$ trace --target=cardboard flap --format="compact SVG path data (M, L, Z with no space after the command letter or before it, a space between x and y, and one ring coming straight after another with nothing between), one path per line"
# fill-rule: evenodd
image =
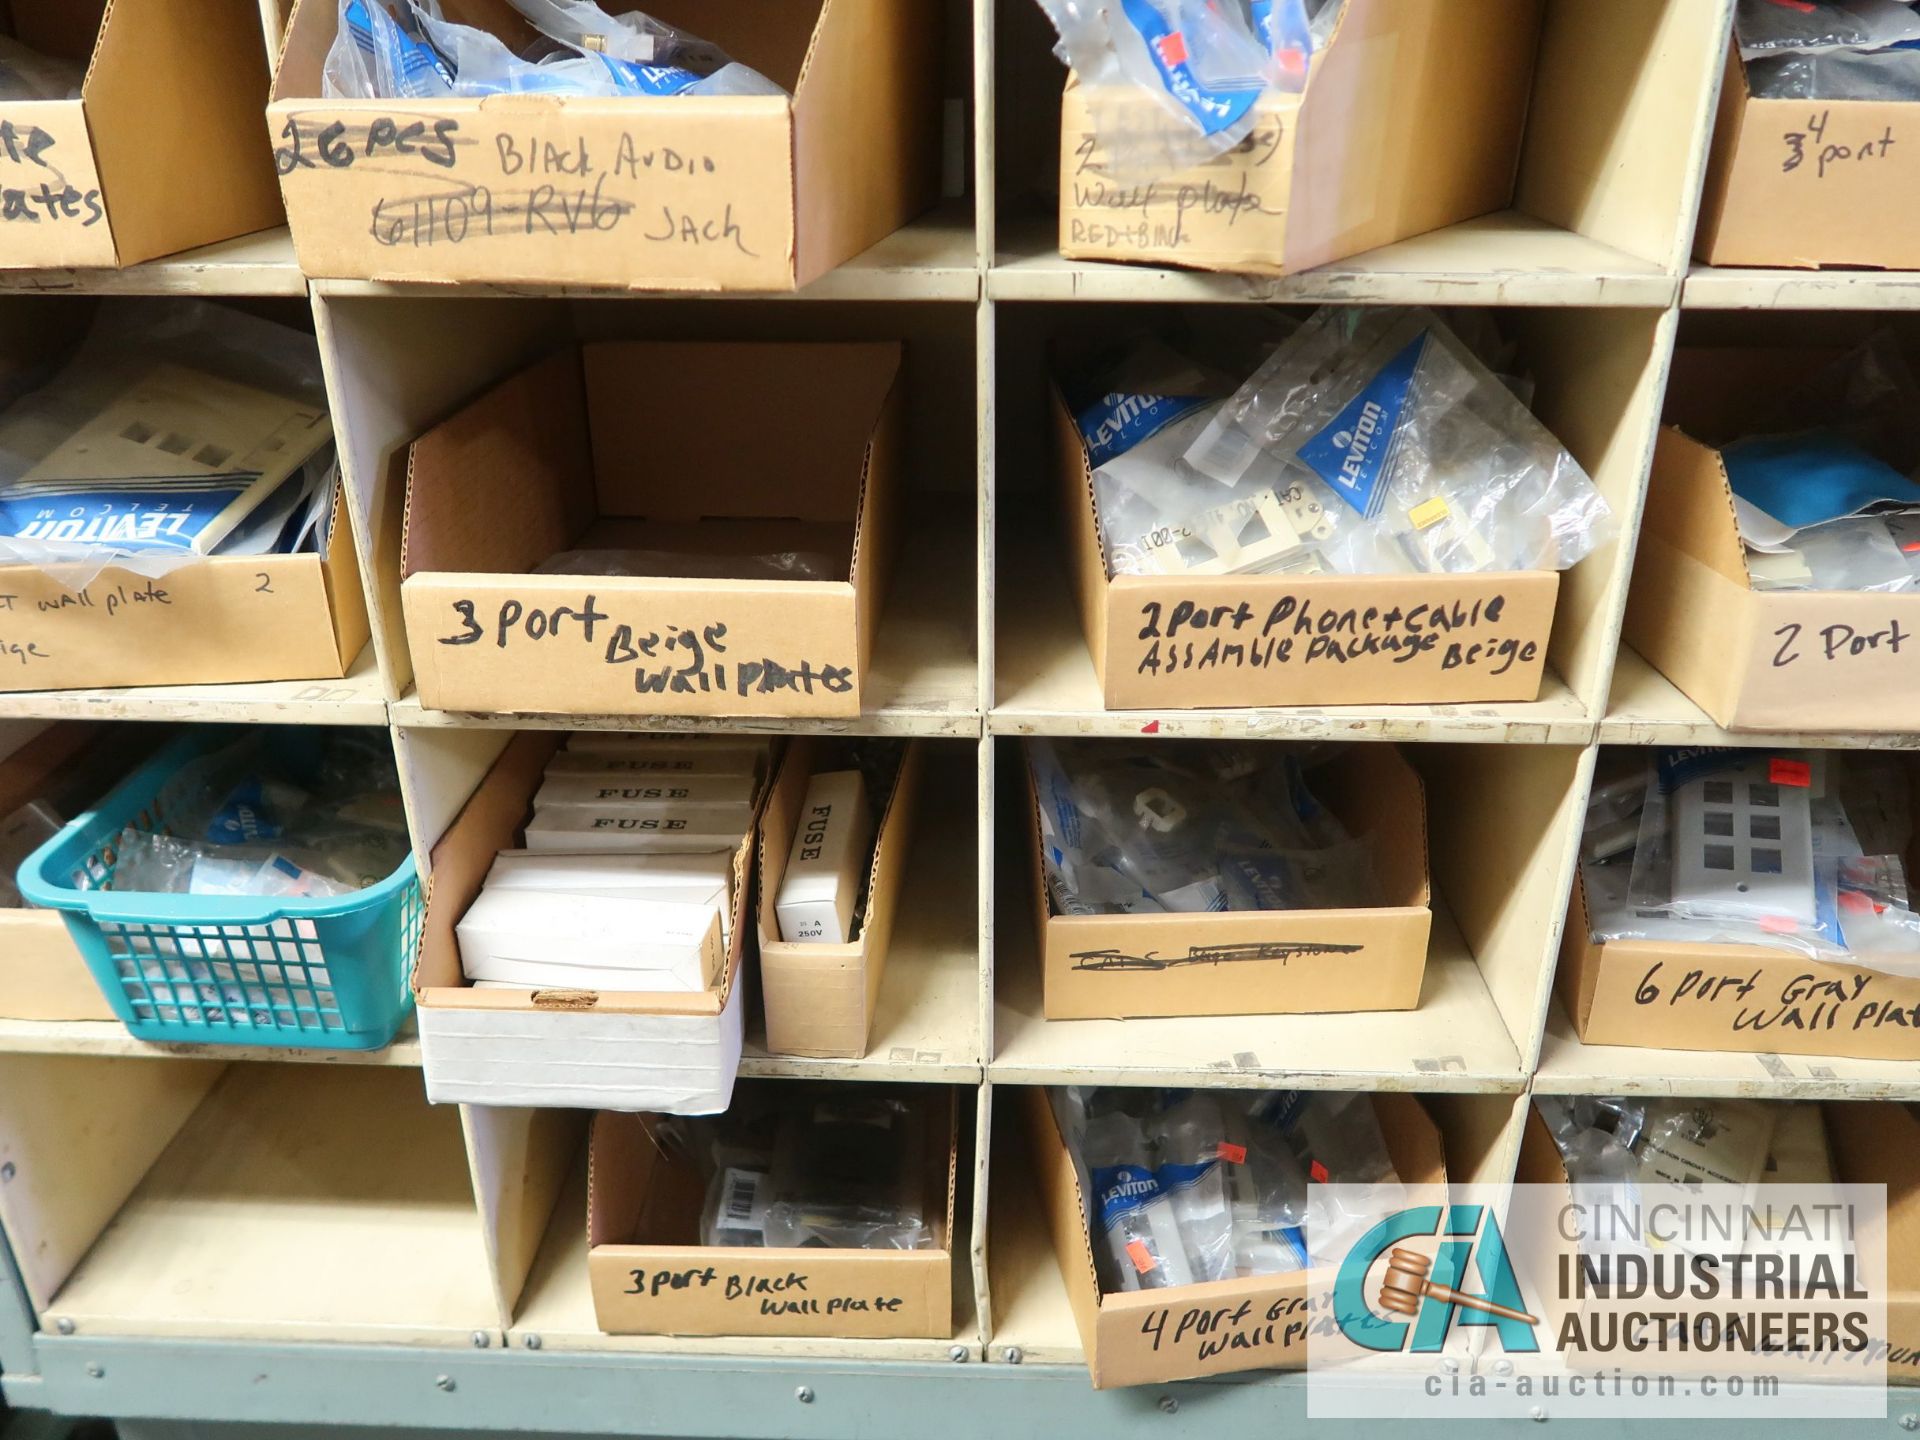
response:
M1659 433L1643 525L1643 538L1678 548L1744 589L1750 586L1730 483L1719 451L1694 440L1675 426L1663 426Z
M583 347L594 481L600 513L678 522L714 518L780 518L853 522L870 439L903 358L899 343L867 344L606 342Z
M830 0L821 15L793 101L795 171L812 190L831 191L833 204L820 204L811 192L796 207L796 281L802 284L891 231L932 202L939 129L934 98L944 93L937 63L943 24L939 6L926 0ZM771 8L746 0L757 16ZM803 14L810 5L790 6Z
M108 203L118 260L125 265L278 224L284 215L270 146L262 143L261 123L269 85L256 0L198 0L195 4L147 2L110 6L83 90L99 183ZM185 198L180 187L185 176L209 176Z
M656 1148L644 1115L602 1111L595 1114L590 1130L587 1227L589 1246L631 1243L639 1233L641 1216L656 1158Z
M1373 1108L1388 1150L1400 1179L1408 1185L1444 1185L1446 1176L1442 1137L1438 1128L1416 1096L1407 1093L1381 1092L1373 1096Z
M1097 675L1105 672L1106 613L1108 577L1086 444L1063 395L1056 386L1051 393L1060 504L1065 533L1072 590Z
M412 977L415 990L465 985L456 936L456 925L479 893L499 851L514 847L516 833L524 823L548 762L559 746L559 736L549 732L522 732L511 741L431 851L424 923Z
M1425 788L1423 782L1396 745L1354 747L1328 765L1308 772L1307 784L1355 837L1370 841L1373 867L1387 906L1427 907L1431 901Z
M1292 139L1293 180L1286 246L1288 269L1310 267L1510 204L1543 7L1528 0L1350 0L1335 35L1315 59ZM1488 137L1466 145L1454 137Z
M1025 1132L1033 1177L1083 1347L1091 1361L1095 1358L1101 1293L1089 1233L1088 1206L1067 1146L1051 1107L1047 1089L1036 1086L1021 1090Z
M402 538L402 579L424 572L523 573L570 546L595 517L579 351L567 349L510 378L414 442L409 453L406 512Z

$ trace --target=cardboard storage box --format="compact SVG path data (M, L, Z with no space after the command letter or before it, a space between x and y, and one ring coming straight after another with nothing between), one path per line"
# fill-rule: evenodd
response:
M402 546L402 609L422 705L462 711L851 717L857 714L890 564L903 409L899 344L599 343L561 352L517 375L411 445ZM846 569L834 580L723 580L528 574L561 551L606 548L683 552L699 557L818 551Z
M343 494L336 496L326 552L204 558L156 579L110 567L77 592L30 565L0 566L0 660L0 691L337 679L346 674L369 640L370 625Z
M268 85L255 0L153 0L109 5L106 0L12 0L8 33L32 50L87 67L80 99L8 101L3 108L10 135L0 154L0 268L124 266L278 225L283 217L268 146L262 145L258 127Z
M1712 265L1818 268L1830 266L1920 268L1920 155L1908 139L1920 115L1920 102L1757 99L1750 92L1745 67L1735 46L1730 50L1707 168L1694 253Z
M1424 786L1404 757L1392 745L1358 745L1313 773L1314 794L1358 837L1370 837L1372 864L1387 903L1378 908L1123 915L1053 915L1045 881L1037 793L1030 766L1026 774L1034 816L1033 865L1045 1018L1072 1019L1404 1010L1418 1008L1432 921Z
M588 1265L597 1322L604 1333L872 1338L947 1338L953 1333L952 1286L958 1145L956 1102L951 1091L925 1087L928 1124L926 1191L929 1214L942 1216L938 1248L925 1250L703 1247L697 1242L705 1187L695 1170L658 1146L643 1116L603 1113L595 1116L590 1139Z
M0 909L0 1019L35 1021L112 1021L116 1018L75 946L60 912L22 906ZM49 727L0 760L0 821L49 792L99 737L99 728L76 722Z
M1054 397L1055 440L1072 590L1107 708L1179 708L1535 700L1539 693L1561 576L1552 571L1366 576L1214 575L1109 577L1102 548L1089 456L1072 414L1056 390Z
M644 994L573 989L533 990L474 988L463 975L456 924L480 891L499 851L513 848L559 736L530 732L516 735L432 851L425 919L412 978L428 1098L437 1103L593 1108L702 1114L724 1111L731 1095L743 1043L743 976L748 882L756 832L750 828L734 856L732 913L723 967L713 986L701 992Z
M1068 258L1122 260L1277 275L1306 269L1503 208L1511 202L1543 9L1538 0L1351 0L1330 44L1315 58L1304 94L1269 93L1258 102L1255 128L1234 150L1170 177L1146 179L1115 168L1096 131L1089 91L1070 78L1062 106L1059 249ZM1151 96L1100 100L1151 130L1179 125Z
M1757 946L1690 944L1667 941L1593 941L1583 882L1576 876L1568 920L1563 932L1557 984L1575 1028L1585 1043L1655 1048L1920 1060L1920 979L1890 974L1851 964L1812 960L1792 950Z
M807 778L840 764L831 743L799 737L787 749L780 778L761 820L757 919L760 931L760 974L765 1008L767 1049L770 1053L818 1058L863 1059L885 969L918 809L925 762L923 742L909 742L893 790L877 826L870 865L864 868L868 898L863 926L855 939L848 944L790 943L781 940L774 907L800 818Z
M1023 1092L1025 1131L1039 1201L1056 1253L1094 1388L1105 1389L1254 1370L1306 1368L1312 1300L1330 1292L1331 1274L1308 1270L1123 1293L1102 1293L1095 1261L1087 1198L1044 1087L1026 1087ZM1411 1205L1443 1198L1447 1178L1440 1133L1418 1100L1408 1094L1380 1093L1372 1101L1387 1147ZM1198 1313L1212 1322L1199 1328L1179 1322Z
M1886 1266L1886 1334L1869 1336L1868 1360L1885 1353L1887 1382L1894 1385L1920 1385L1920 1122L1906 1105L1898 1102L1834 1101L1820 1104L1835 1184L1886 1186L1886 1225L1876 1242L1883 1249ZM1569 1185L1565 1165L1544 1119L1529 1101L1516 1179L1520 1185ZM1858 1377L1849 1373L1846 1356L1796 1378L1787 1368L1802 1364L1777 1355L1770 1364L1784 1377L1843 1383ZM1569 1306L1549 1288L1533 1296L1542 1303L1544 1321L1557 1332ZM1650 1348L1637 1353L1621 1351L1610 1362L1642 1367L1662 1365L1659 1350ZM1761 1350L1742 1358L1768 1365ZM1571 1246L1556 1236L1556 1249L1566 1249L1571 1264ZM1535 1266L1555 1261L1536 1255Z
M883 239L933 201L937 174L939 12L931 0L654 0L647 12L719 46L790 91L787 97L584 98L529 94L425 100L321 99L321 68L337 28L337 0L300 0L291 19L267 115L297 257L308 276L425 281L602 285L640 289L785 291L806 283ZM535 35L503 0L442 0L447 18L491 29L517 51Z
M1752 588L1720 442L1776 428L1766 408L1776 403L1782 377L1803 374L1830 352L1715 349L1681 350L1674 359L1665 426L1659 432L1626 613L1623 638L1724 728L1739 730L1843 730L1873 732L1909 729L1920 710L1920 592L1891 595L1861 591L1760 591Z

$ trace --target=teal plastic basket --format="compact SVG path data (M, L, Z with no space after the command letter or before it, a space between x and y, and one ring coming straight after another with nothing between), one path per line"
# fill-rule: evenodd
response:
M423 920L421 887L411 855L389 878L348 896L308 898L121 893L106 888L115 873L117 839L126 826L165 832L170 808L169 783L186 764L230 744L245 732L234 727L198 727L163 748L96 805L32 854L17 873L20 892L34 906L59 910L96 982L130 1034L151 1041L368 1050L390 1044L413 1004L406 972ZM300 766L318 759L319 737L291 729L275 736L276 753Z

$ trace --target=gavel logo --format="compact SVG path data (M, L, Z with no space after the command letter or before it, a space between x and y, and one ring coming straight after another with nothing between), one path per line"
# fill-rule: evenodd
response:
M1425 1297L1531 1324L1540 1323L1535 1316L1476 1297L1466 1295L1428 1280L1432 1263L1428 1257L1416 1251L1395 1247L1391 1252L1379 1299L1380 1307L1387 1312L1411 1317L1417 1314Z

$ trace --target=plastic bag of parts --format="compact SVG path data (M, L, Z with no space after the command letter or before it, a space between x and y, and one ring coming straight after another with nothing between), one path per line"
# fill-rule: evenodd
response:
M1282 486L1298 486L1340 518L1318 547L1318 567L1341 573L1441 573L1570 568L1614 533L1609 507L1580 466L1515 396L1435 314L1425 310L1326 308L1314 314L1218 411L1184 456L1195 471L1231 488L1254 470L1279 466Z
M1072 68L1086 92L1110 172L1121 177L1159 178L1198 165L1236 146L1251 132L1256 120L1255 107L1275 72L1274 56L1255 34L1245 10L1213 0L1037 0L1060 35L1056 53ZM1150 97L1151 107L1138 104L1140 96Z
M736 1102L736 1111L712 1121L677 1122L673 1132L694 1150L694 1160L711 1171L701 1222L701 1244L773 1248L932 1249L940 1244L927 1209L927 1112L924 1106L885 1096L842 1096L804 1092L755 1104Z
M1089 458L1104 555L1110 575L1270 573L1300 566L1311 553L1310 546L1327 536L1334 520L1311 495L1277 486L1278 468L1252 473L1226 491L1197 475L1184 461L1185 452L1246 372L1203 363L1157 335L1136 338L1121 353L1069 388L1069 405ZM1254 329L1233 337L1211 334L1209 347L1252 368L1295 328L1281 312L1263 312Z
M504 93L538 93L587 97L655 97L681 95L785 95L782 88L747 67L732 62L718 49L637 12L613 17L584 0L513 0L540 37L518 53L492 32L446 19L437 0L340 0L340 26L323 68L323 95L329 98L386 98L429 99L445 96L481 97Z
M510 0L539 32L590 60L604 62L619 84L634 88L621 92L648 95L786 95L784 89L753 69L732 60L719 48L635 10L612 16L591 0Z
M1649 765L1634 851L1602 862L1582 861L1592 938L1762 945L1903 974L1920 973L1920 917L1913 909L1899 852L1865 853L1834 783L1831 757L1712 750L1662 752ZM1876 843L1904 845L1910 838L1872 816ZM1595 819L1590 810L1586 849L1597 849Z
M39 53L6 36L0 36L0 101L67 100L81 98L86 65Z
M337 480L325 391L313 336L202 301L141 300L108 303L77 347L29 376L0 415L0 563L35 565L77 591L111 564L153 579L214 554L283 553L325 544Z
M1787 52L1874 51L1920 38L1920 17L1911 5L1900 0L1739 0L1734 24L1742 59L1750 61Z
M1920 49L1899 48L1872 52L1841 50L1779 54L1754 60L1747 65L1747 87L1755 98L1776 99L1888 102L1920 102Z
M820 551L777 552L749 555L726 555L623 549L593 549L562 552L539 564L532 573L546 575L625 576L728 580L808 581L844 580L849 572L849 557L836 557Z
M170 828L162 834L129 827L118 838L112 888L117 892L323 897L350 894L388 876L405 858L409 845L392 757L381 738L329 731L312 764L297 775L281 763L280 751L267 736L251 736L182 768L169 783L165 808Z
M1897 513L1845 517L1801 530L1786 547L1770 551L1749 549L1746 556L1751 587L1757 590L1850 590L1898 593L1920 586L1920 513Z
M1318 1094L1066 1088L1050 1092L1054 1111L1080 1179L1104 1291L1133 1291L1300 1270L1371 1226L1404 1197L1367 1097ZM1329 1185L1364 1187L1361 1203L1338 1205Z
M1351 908L1382 903L1368 840L1356 839L1314 798L1299 760L1276 747L1243 750L1213 746L1031 740L1027 749L1039 799L1046 878L1055 909L1063 915Z

